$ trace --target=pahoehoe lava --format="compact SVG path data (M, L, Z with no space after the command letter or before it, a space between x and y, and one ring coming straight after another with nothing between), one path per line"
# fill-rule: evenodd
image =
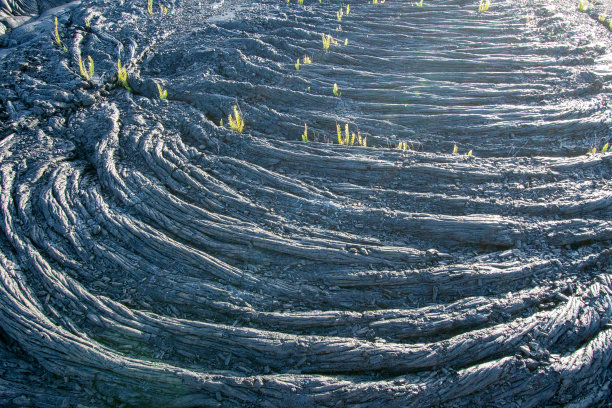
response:
M350 13L337 20L340 2L305 0L303 5L278 1L154 0L151 15L144 0L86 0L10 30L0 42L11 47L0 50L0 406L282 407L605 406L610 400L611 325L612 155L600 148L612 141L610 97L612 34L603 3L581 13L572 0L494 0L489 10L479 13L477 1L450 0L350 2ZM368 147L337 145L336 124L367 137ZM246 120L243 134L230 130L226 121L236 104ZM78 66L90 56L95 63L94 77L86 81ZM126 67L129 91L117 83L117 59ZM322 33L336 39L327 52L322 48ZM306 123L310 142L300 141ZM54 38L54 15L62 46ZM306 55L313 63L293 66Z

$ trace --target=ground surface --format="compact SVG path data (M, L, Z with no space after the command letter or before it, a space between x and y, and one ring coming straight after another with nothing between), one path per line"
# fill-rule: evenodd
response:
M599 152L612 139L610 97L612 33L598 18L609 4L594 5L584 14L570 0L496 1L482 14L473 0L425 0L420 8L410 1L353 2L338 22L339 2L305 0L303 5L281 1L169 1L167 15L154 0L152 16L143 1L84 1L52 12L1 37L0 66L0 406L195 406L342 407L604 406L610 401L611 315L612 154ZM335 124L367 138L367 147L338 145ZM228 116L237 104L246 122L243 134L228 129ZM117 59L127 68L129 91L117 85ZM78 60L95 62L93 79L83 79ZM323 51L321 34L331 34L336 41ZM57 16L61 47L53 38L53 15ZM300 140L306 123L310 142ZM164 101L159 96L158 85L169 94Z

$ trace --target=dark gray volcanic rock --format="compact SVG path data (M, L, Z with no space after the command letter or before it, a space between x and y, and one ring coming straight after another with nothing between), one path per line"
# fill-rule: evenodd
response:
M0 405L55 407L346 407L575 407L606 406L610 399L612 284L612 154L600 149L612 141L610 100L612 33L602 4L580 13L572 0L493 0L490 10L478 14L478 2L461 0L387 1L378 5L356 0L338 21L341 3L329 1L255 1L153 0L151 14L143 0L83 1L15 29L3 37L0 84ZM339 145L336 130L345 128L367 140L367 147ZM228 129L228 117L237 105L246 122L243 134ZM20 3L20 13L39 14L39 3ZM126 88L118 83L117 60L127 69ZM335 38L327 52L322 48L322 33ZM60 45L54 37L53 16L57 16ZM12 17L18 8L3 2ZM309 142L300 141L306 123ZM88 79L89 56L95 65Z

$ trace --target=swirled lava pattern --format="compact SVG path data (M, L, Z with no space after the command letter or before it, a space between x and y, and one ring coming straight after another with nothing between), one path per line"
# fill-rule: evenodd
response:
M152 1L150 12L144 0L98 0L72 4L4 34L0 79L0 403L11 406L276 407L599 406L610 398L611 312L612 173L610 95L612 35L603 3L581 12L572 0L493 0L485 12L473 0L353 1L349 6L332 1ZM228 127L235 107L245 121L242 134ZM127 69L124 87L117 80L117 60ZM89 57L95 64L88 80Z

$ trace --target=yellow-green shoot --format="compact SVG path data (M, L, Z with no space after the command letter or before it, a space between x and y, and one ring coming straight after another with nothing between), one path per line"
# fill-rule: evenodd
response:
M231 129L241 134L244 128L244 122L241 114L239 110L238 109L237 105L234 105L233 109L234 113L234 114L233 118L231 113L228 117L229 123Z
M81 75L86 79L90 81L93 76L94 72L94 64L93 60L91 56L88 56L88 70L85 69L85 65L80 55L79 56L79 67Z
M304 127L304 131L302 135L302 140L303 142L307 142L309 141L308 139L307 128L307 124L305 123Z
M470 151L467 153L466 152L466 156L471 157L472 155L472 150L468 150Z
M453 148L453 152L451 153L456 154L458 153L458 146L455 144Z
M602 147L601 152L603 153L607 152L609 147L609 143L607 143Z
M598 22L604 23L607 16L607 14L605 11L603 14L599 15L598 20L600 21Z
M415 3L413 4L418 7L422 7L423 3L423 0L419 1L421 2Z
M148 12L151 16L153 13L153 0L148 0Z
M298 70L300 69L300 59L298 58L296 63L295 65L295 69Z
M589 6L588 0L579 0L578 6L578 10L582 12L586 12L588 10Z
M349 15L350 11L350 6L351 5L347 4L346 9L346 15Z
M490 0L480 0L479 8L478 11L480 12L484 12L489 10L490 4Z
M338 87L336 83L334 83L333 90L333 92L334 96L339 97L341 96L341 92L339 92Z
M124 87L126 90L131 91L131 88L128 86L127 81L127 71L125 67L122 67L120 59L119 58L117 65L118 69L117 74L118 81L120 85Z
M306 64L311 64L312 62L311 58L308 56L304 56L303 61Z
M330 36L328 33L327 37L325 34L322 34L322 41L324 50L329 50L332 40L331 34Z
M64 51L68 51L66 46L62 43L58 28L58 20L56 16L54 19L55 28L54 31L54 39L56 43L60 48L64 49Z
M342 20L343 14L344 12L342 8L337 12L337 20L340 22Z
M158 89L160 99L167 99L168 94L166 90L163 89L160 84L156 84Z
M407 142L399 142L397 149L404 151L408 150L408 146Z
M169 8L163 5L160 5L161 12L164 14L167 14L169 10Z

